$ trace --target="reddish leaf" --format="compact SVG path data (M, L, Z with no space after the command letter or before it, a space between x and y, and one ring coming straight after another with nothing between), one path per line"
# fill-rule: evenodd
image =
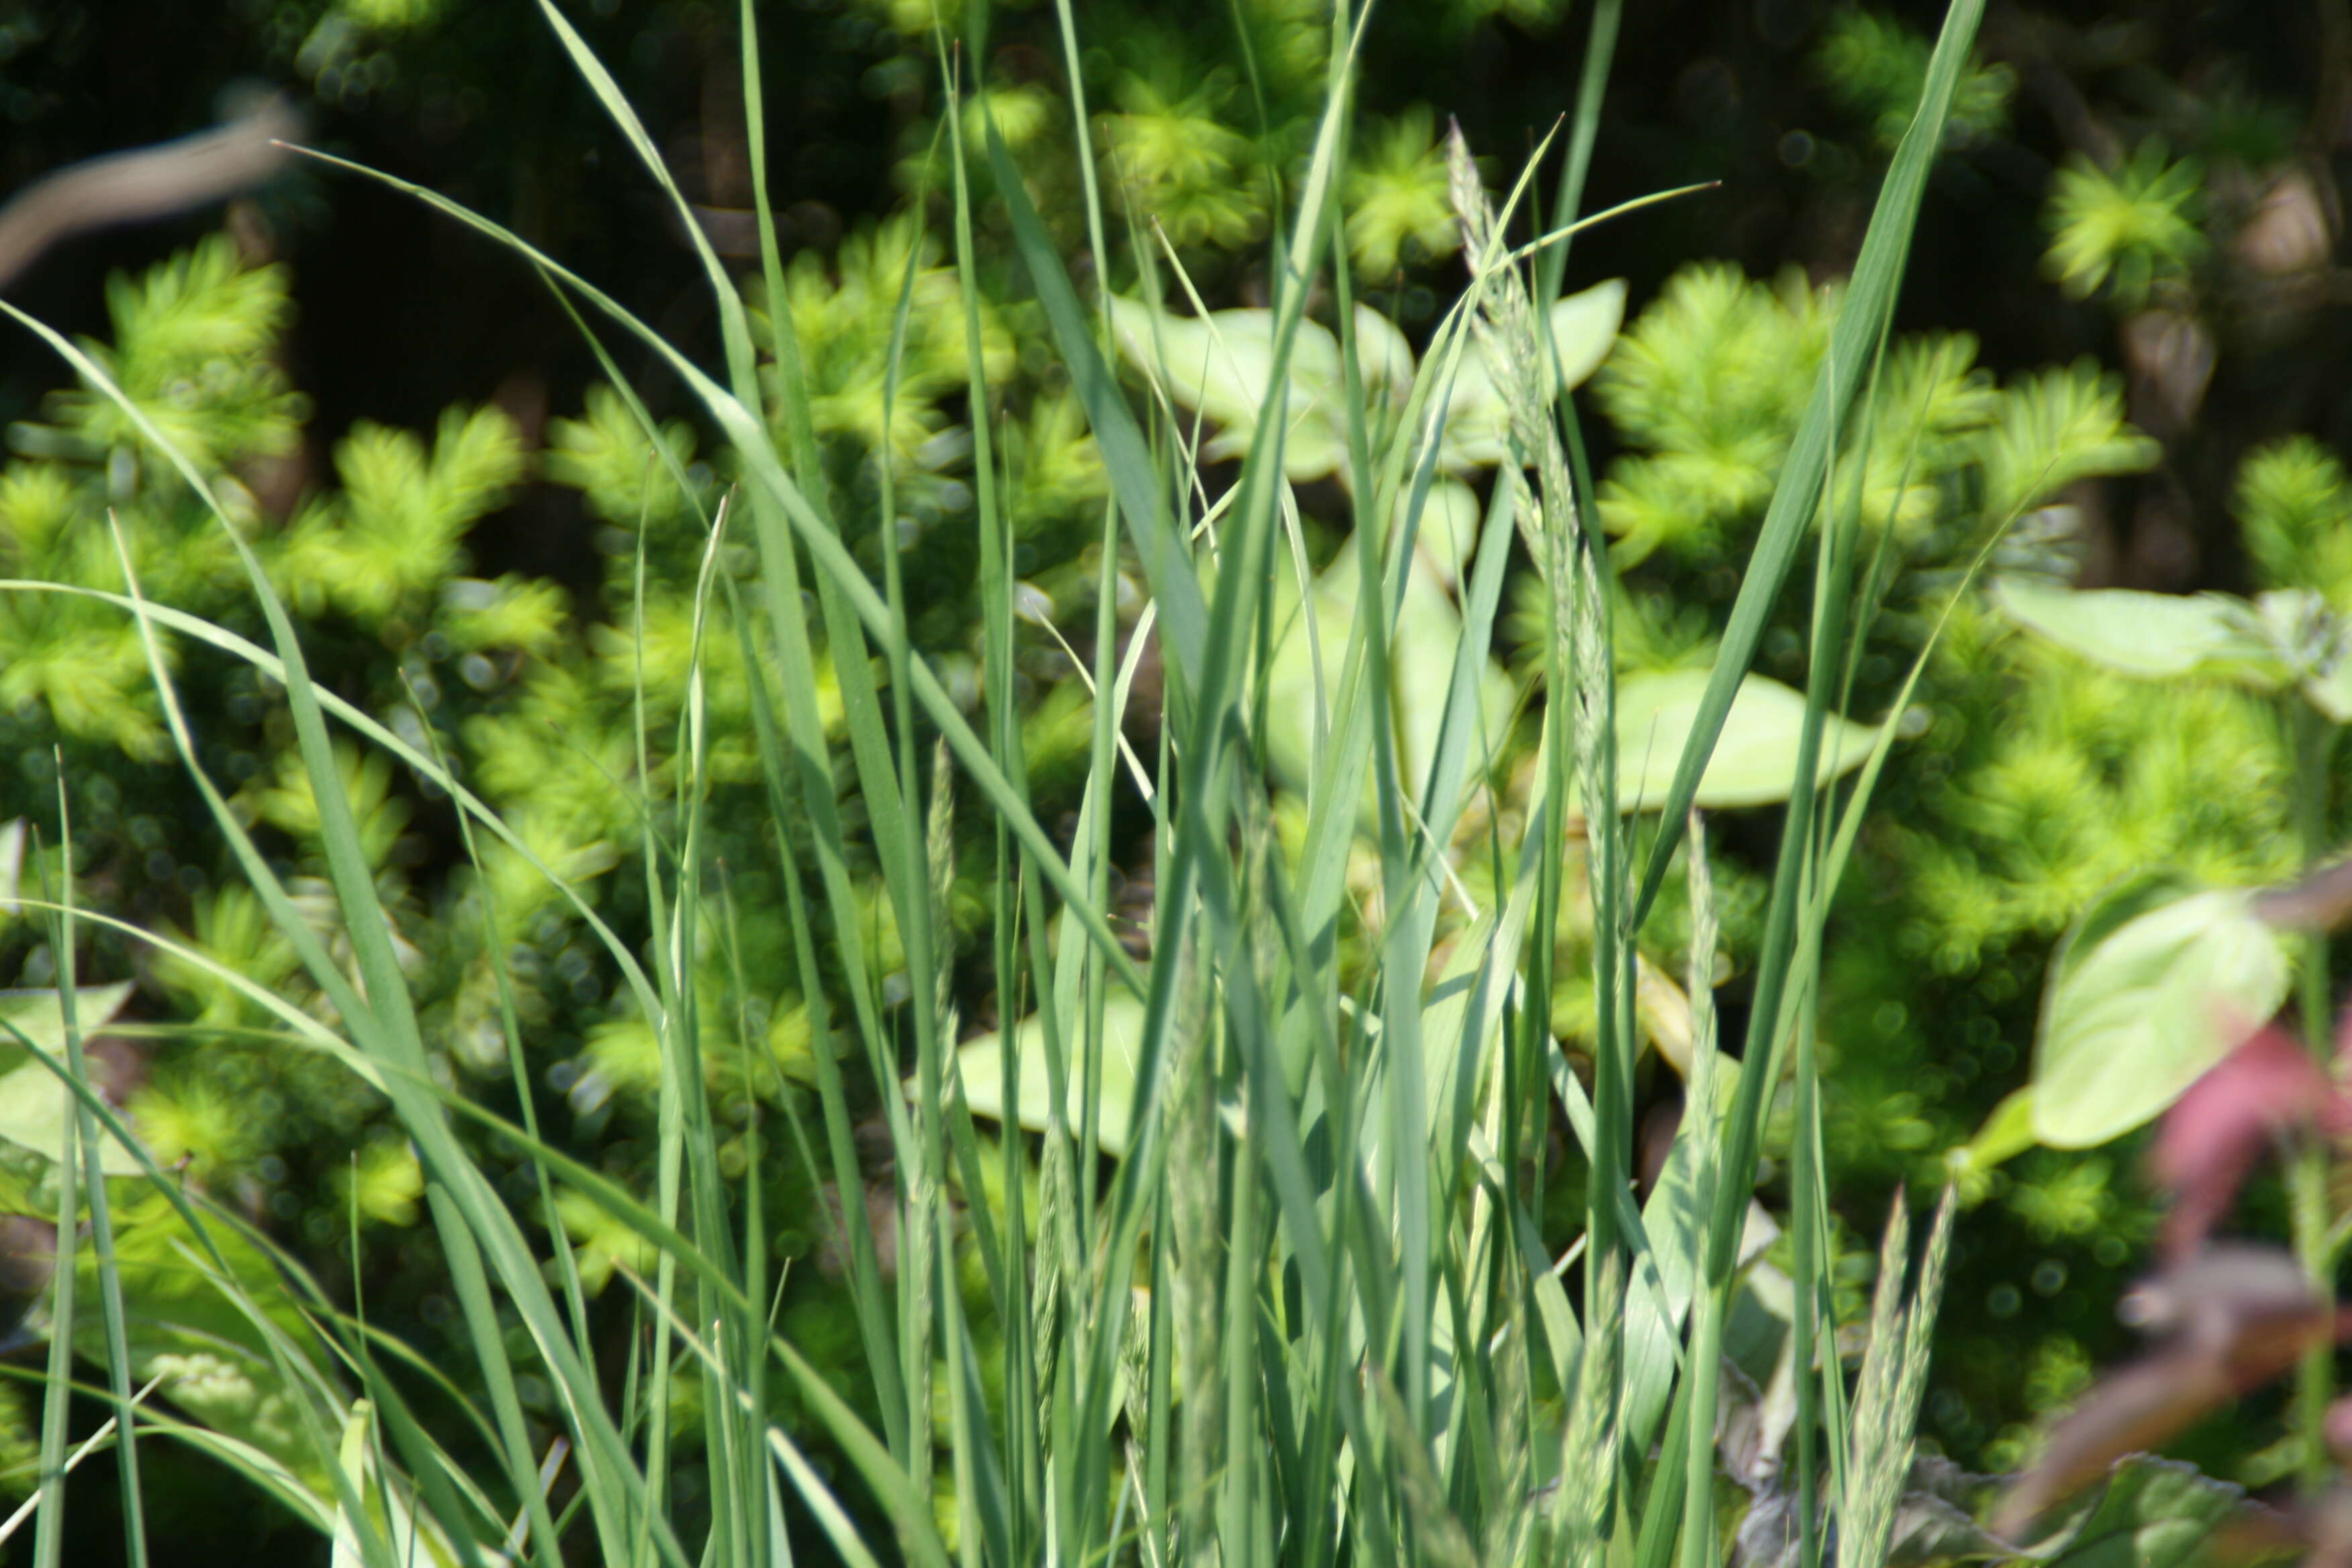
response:
M1995 1533L2013 1540L2046 1508L2103 1474L2120 1458L2158 1447L2213 1408L2270 1381L2290 1367L2309 1345L2342 1335L2352 1321L2317 1295L2292 1256L2278 1248L2234 1246L2210 1247L2139 1288L2126 1302L2137 1323L2169 1335L2154 1353L2102 1380L2052 1431L2041 1458L2013 1487L1992 1525Z
M2194 1251L2227 1211L2256 1160L2275 1137L2302 1127L2340 1131L2347 1122L2346 1106L2327 1073L2303 1047L2275 1026L2263 1027L2192 1085L2164 1117L2147 1160L2151 1175L2175 1200L2163 1234L2168 1257L2180 1260Z

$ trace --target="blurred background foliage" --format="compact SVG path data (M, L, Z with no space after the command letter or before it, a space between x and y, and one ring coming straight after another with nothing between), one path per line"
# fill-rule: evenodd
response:
M15 302L102 347L130 392L220 476L337 692L458 767L624 932L644 931L641 811L673 784L633 727L677 722L707 521L724 489L671 378L625 346L618 364L665 430L658 457L559 306L513 261L395 195L309 166L222 214L73 239L14 284ZM1868 526L1878 631L1852 675L1856 715L1879 719L1958 567L2004 526L2003 568L2149 590L2312 588L2352 614L2352 422L2338 179L2352 131L2352 5L2173 4L1992 6L1922 217L1864 466L1841 473ZM1115 222L1095 279L1063 56L1050 5L990 7L967 110L991 406L970 407L929 0L788 0L761 13L784 290L753 321L768 369L779 320L798 335L835 506L864 565L899 550L917 642L956 691L977 701L971 426L989 422L1028 590L1019 673L1041 821L1073 811L1090 720L1066 649L1090 653L1103 474L1010 254L979 137L984 104L1082 280L1135 294L1142 244L1172 251L1212 308L1262 303L1267 240L1320 98L1328 26L1311 0L1082 6L1088 133ZM2117 876L2157 863L2236 883L2291 875L2284 743L2266 706L2227 688L2135 685L2029 639L1970 600L1948 628L1843 889L1822 1007L1838 1210L1868 1235L1895 1182L1929 1184L2022 1072L2050 943ZM1581 397L1601 521L1623 575L1620 655L1629 671L1706 665L1881 173L1918 87L1937 6L1718 0L1626 12L1585 208L1705 180L1721 186L1580 237L1570 281L1630 280L1625 337ZM417 0L226 0L214 7L0 0L0 184L212 122L241 90L282 87L310 119L310 141L485 210L710 361L718 334L689 251L531 7ZM415 1164L349 1078L258 1033L261 1016L198 966L99 933L82 973L140 978L112 1086L162 1155L267 1225L334 1291L354 1284L345 1227L360 1215L370 1319L429 1346L453 1312L415 1215ZM561 898L510 850L468 867L447 806L378 755L352 752L345 778L450 1079L512 1111L489 941L516 964L518 1014L551 1137L627 1177L644 1163L655 1048ZM299 988L290 952L221 858L165 752L134 632L118 611L58 595L0 595L0 816L51 824L62 759L83 901L176 937L269 989ZM2131 1142L1971 1171L1924 1434L1969 1466L2001 1468L2124 1342L2112 1302L2144 1258L2152 1212ZM1345 230L1359 293L1420 343L1457 286L1439 138L1449 115L1505 170L1569 105L1587 18L1562 0L1448 0L1384 11L1369 34ZM0 550L9 576L118 590L110 506L149 595L253 634L236 564L172 473L21 336L0 347ZM621 79L723 255L757 273L732 5L598 0L562 8ZM798 1108L814 1069L805 999L793 993L773 844L722 844L740 942L702 955L713 999L743 976L744 1014L712 1005L709 1077L723 1117ZM264 681L191 646L181 656L205 762L299 874L316 813ZM820 1215L845 1206L778 1159L769 1179L796 1268L785 1323L821 1365L852 1333ZM707 642L717 831L757 783L740 646ZM1719 821L1734 1023L1776 823L1751 811ZM995 1025L978 870L955 899L966 1027ZM599 1286L634 1245L583 1205L558 1213ZM47 984L57 962L29 921L0 925L0 979ZM152 1507L201 1542L210 1477L150 1479ZM1801 686L1802 591L1780 611L1757 668ZM2270 1479L2243 1426L2191 1438L2224 1474ZM1312 548L1336 551L1346 498L1328 480L1300 492ZM1526 692L1538 628L1521 614L1498 650ZM1526 728L1493 765L1507 808L1533 748ZM896 946L871 866L856 868L886 959ZM884 376L902 288L912 300L895 395ZM1676 1080L1654 1055L1643 1106L1671 1111ZM1149 847L1129 857L1129 909L1148 909ZM1652 957L1675 973L1681 919L1668 910ZM976 811L957 821L975 868L992 829ZM1554 1020L1572 1038L1591 996L1569 987ZM1157 704L1139 698L1129 735L1150 756ZM1143 590L1118 577L1124 627Z

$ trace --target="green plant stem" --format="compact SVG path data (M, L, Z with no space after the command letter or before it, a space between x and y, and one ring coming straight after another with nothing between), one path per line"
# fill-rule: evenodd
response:
M2334 726L2298 695L2289 695L2286 718L2294 757L2294 820L2306 871L2328 853L2328 769L2337 736ZM2293 1237L2296 1255L2316 1291L2334 1304L2328 1203L2328 1151L2323 1140L2306 1137L2295 1150L2290 1173ZM2334 1343L2326 1340L2306 1350L2299 1364L2294 1401L2294 1426L2300 1440L2298 1475L2301 1490L2312 1496L2329 1485L2332 1470L2325 1436L2327 1411L2334 1395ZM2326 931L2315 928L2304 933L2300 1006L2305 1044L2325 1071L2330 1063L2330 952Z

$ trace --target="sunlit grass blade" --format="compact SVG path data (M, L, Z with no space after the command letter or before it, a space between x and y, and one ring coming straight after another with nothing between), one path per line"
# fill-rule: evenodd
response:
M326 733L320 710L290 619L251 551L187 458L87 354L43 325L0 301L2 309L68 360L89 385L111 400L206 503L235 552L272 632L304 761L318 802L323 843L366 990L364 996L325 949L200 763L126 553L116 541L144 649L173 744L248 880L367 1057L401 1071L384 1080L433 1179L447 1185L468 1228L448 1234L451 1245L470 1247L477 1237L494 1249L501 1279L564 1391L585 1437L581 1458L604 1478L598 1518L611 1549L624 1537L621 1514L643 1488L571 1347L528 1244L436 1110L401 1074L423 1078L423 1053L414 1012ZM501 1369L508 1358L492 1325L476 1323L477 1352ZM667 1555L677 1551L665 1522L656 1533ZM501 1418L510 1430L520 1428L520 1413L509 1406Z
M745 461L748 479L772 495L821 572L838 583L866 630L885 644L905 633L891 621L884 601L783 469L753 410L716 383L671 344L605 294L499 225L410 182L307 148L306 155L401 191L509 247L635 334L686 383ZM917 656L908 664L915 697L994 810L1000 811L1090 940L1104 952L1114 975L1139 995L1145 980L1112 934L1099 911L1085 897L1049 837L1024 807L928 662ZM781 599L785 590L779 585L769 596ZM763 559L777 560L762 543Z
M121 1283L117 1265L113 1208L106 1184L100 1129L85 1100L75 1107L80 1165L68 1162L59 1167L60 1184L70 1193L78 1184L89 1210L90 1243L97 1271L104 1342L118 1436L116 1462L127 1560L136 1568L145 1568L148 1546L138 1459L137 1431ZM60 753L58 786L59 874L58 901L51 921L51 941L58 971L58 994L68 1074L83 1086L89 1082L78 994L78 939L74 889L74 854L70 811ZM70 1317L58 1321L53 1331L70 1341L74 1325Z
M1897 288L1930 166L1942 147L1954 89L1982 18L1983 0L1952 0L1930 60L1919 105L1893 158L1872 215L1811 400L1791 442L1722 639L1714 669L1662 810L1662 830L1653 844L1630 914L1630 928L1639 930L1659 889L1697 785L1803 534L1811 525L1847 403L1862 381L1864 363L1876 349Z
M79 1167L79 1142L82 1117L60 1118L60 1142L56 1156L59 1176L48 1299L51 1322L58 1327L50 1338L41 1430L39 1482L33 1500L37 1510L34 1547L36 1568L60 1568L66 1525L65 1465L73 1385L71 1325L75 1322L80 1190L73 1174ZM77 1086L75 1075L63 1074L69 1089Z

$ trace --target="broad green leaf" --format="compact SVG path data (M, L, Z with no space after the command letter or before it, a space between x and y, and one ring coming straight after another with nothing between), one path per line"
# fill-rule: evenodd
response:
M1787 801L1794 782L1806 700L1801 693L1768 678L1751 674L1742 680L1693 799L1702 808L1743 807ZM1698 713L1710 677L1707 671L1639 672L1620 677L1617 696L1618 799L1621 810L1656 809L1664 799ZM1877 739L1880 729L1832 716L1825 717L1817 765L1817 784L1825 784L1863 763Z
M1433 480L1426 496L1416 535L1415 551L1443 586L1456 592L1475 548L1483 512L1475 493L1460 480L1441 477ZM1410 492L1400 493L1396 510L1400 519L1411 502Z
M1246 455L1259 423L1273 362L1275 317L1267 309L1237 309L1214 312L1205 318L1176 316L1114 295L1108 302L1118 347L1131 365L1160 381L1176 402L1205 416L1219 427L1202 451L1205 461L1233 460ZM1284 468L1294 483L1324 478L1341 467L1346 458L1345 413L1341 398L1342 363L1339 341L1328 329L1305 320L1297 328L1288 371ZM1391 324L1360 306L1355 316L1367 392L1401 400L1412 381L1413 360L1410 346Z
M1272 369L1275 315L1265 309L1229 309L1201 317L1180 316L1113 295L1108 302L1118 348L1129 364L1160 383L1177 404L1205 416L1219 427L1202 450L1204 460L1224 462L1246 455L1263 415L1265 392ZM1303 482L1345 471L1347 425L1340 344L1328 328L1303 320L1297 329L1288 372L1283 468L1291 481ZM1447 397L1439 460L1453 474L1495 466L1508 458L1508 411L1478 354L1464 355ZM1557 302L1551 315L1563 394L1588 379L1612 349L1622 322L1626 285L1612 279ZM1354 309L1359 362L1368 398L1402 405L1412 385L1416 364L1411 344L1387 319L1361 305Z
M1624 279L1613 279L1558 300L1550 311L1551 342L1559 356L1560 391L1570 392L1591 377L1612 349L1622 323L1627 290Z
M1320 704L1317 700L1317 658L1309 651L1305 616L1286 577L1276 579L1275 625L1280 641L1268 672L1268 751L1277 775L1296 791L1307 792L1317 774L1318 710L1327 727L1339 685L1361 573L1351 552L1326 570L1316 587L1315 620L1322 684ZM1408 789L1417 796L1426 783L1438 742L1463 627L1462 617L1425 558L1417 557L1407 580L1391 647L1391 693L1400 742L1399 763ZM1482 766L1503 734L1512 704L1508 676L1489 658L1480 687L1479 711L1486 739L1472 741L1473 769ZM1368 832L1378 819L1369 776L1360 820Z
M19 1033L51 1058L61 1061L66 1048L64 1024L57 990L0 991L0 1014L16 1033L0 1030L0 1138L53 1159L61 1146L64 1121L74 1113L74 1100L65 1082L48 1067L32 1058L16 1037ZM98 1032L117 1015L132 989L129 982L77 989L77 1019L86 1035ZM101 1145L101 1167L107 1175L132 1175L141 1171L137 1159L110 1137Z
M2352 724L2352 656L2337 659L2320 672L2307 677L2299 688L2305 699L2333 723L2339 725Z
M1493 467L1511 459L1508 408L1491 379L1484 353L1465 353L1448 397L1440 455L1440 465L1452 473ZM1556 302L1551 312L1551 323L1560 365L1560 392L1569 392L1590 377L1613 346L1622 321L1626 290L1623 279L1612 279Z
M2322 595L2306 588L2273 590L2257 595L2252 604L2253 616L2279 655L2305 700L2332 722L2339 725L2352 723L2352 628Z
M1105 1001L1101 1080L1097 1115L1097 1142L1103 1153L1117 1156L1126 1152L1135 1085L1134 1068L1142 1035L1144 1009L1141 1000L1122 993L1113 994ZM1051 1093L1043 1019L1034 1013L1018 1026L1019 1076L1014 1121L1032 1131L1047 1129ZM1002 1036L995 1031L973 1037L957 1050L957 1064L972 1113L1001 1121L1006 1120L1002 1093ZM1069 1062L1066 1124L1074 1130L1082 1126L1084 1091L1077 1062ZM908 1092L916 1092L910 1079Z
M0 914L15 914L19 907L19 886L26 839L26 822L22 817L0 826Z
M2177 879L2160 874L2137 879L2101 897L2054 955L2035 1051L2031 1122L2036 1138L2055 1148L2084 1148L2105 1142L2160 1113L2281 1003L2288 986L2288 962L2275 931L2253 913L2250 889L2183 890Z
M1990 589L1994 604L2013 622L2071 651L2126 675L2152 679L2197 675L2226 679L2261 690L2275 689L2293 676L2246 602L2221 595L2173 595L2126 590L2073 590L2026 578L1997 578Z

